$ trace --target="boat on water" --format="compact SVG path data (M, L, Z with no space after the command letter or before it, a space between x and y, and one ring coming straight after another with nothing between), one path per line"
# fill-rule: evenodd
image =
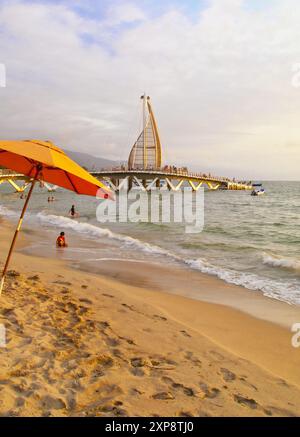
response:
M256 183L258 184L253 184L253 189L251 193L251 196L260 196L265 194L265 190L262 185L261 183Z

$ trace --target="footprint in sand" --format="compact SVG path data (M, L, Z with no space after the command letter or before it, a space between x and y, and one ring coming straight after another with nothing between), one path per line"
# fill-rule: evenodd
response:
M292 412L286 409L278 408L274 406L268 406L268 407L263 409L263 412L268 416L272 416L274 415L284 417L282 416L292 417L296 417L296 415Z
M214 350L210 350L212 351L209 351L209 353L218 359L223 360L225 357L220 353Z
M83 392L85 389L82 385L80 381L75 379L73 380L71 380L66 383L65 386L66 389L71 389L76 391L77 392Z
M58 398L55 398L49 395L47 395L42 397L40 402L42 409L53 410L51 409L58 410L67 408L65 403L62 399Z
M152 363L150 359L146 358L137 357L132 359L131 360L131 366L136 368L139 367L152 367Z
M78 300L82 303L85 303L91 305L94 303L90 300L86 298L81 298Z
M108 346L115 347L119 346L121 343L119 340L111 337L109 337L105 339L105 342Z
M25 399L21 397L17 397L15 400L15 406L18 407L24 407L25 403Z
M118 337L119 339L125 341L130 345L136 345L136 343L131 339L125 337L119 336Z
M186 337L191 338L191 335L184 330L179 331L182 332L180 333Z
M91 399L90 403L82 414L86 416L96 416L100 413L105 413L105 415L114 416L123 416L129 414L122 408L119 407L124 404L120 400L120 396L124 393L121 387L115 384L106 384L104 383L95 390L96 398Z
M1 414L1 417L19 417L20 415L20 413L18 411L14 410L8 410L10 411L3 413L5 414Z
M199 385L203 393L204 397L211 399L213 399L217 397L220 393L220 391L218 388L212 387L214 388L209 388L207 384L202 382Z
M183 384L177 383L173 383L172 386L175 389L179 389L187 396L191 397L195 396L195 393L193 389L185 386Z
M76 393L72 392L68 394L66 398L66 406L68 410L74 410L76 407L77 406Z
M130 371L134 376L138 376L140 377L150 373L150 368L152 368L152 364L150 360L151 359L146 358L137 357L133 358L132 358L130 362L132 369L130 369Z
M84 306L80 305L78 310L78 314L81 315L82 315L86 314L89 310L90 309Z
M126 410L119 408L113 405L106 405L99 407L99 411L105 413L111 413L110 416L114 417L118 416L116 417L126 416L127 414Z
M132 394L135 395L142 395L145 393L136 388L132 388L131 391Z
M248 398L238 394L235 394L233 397L235 402L244 406L246 406L252 409L257 409L258 405L256 401L253 399Z
M153 369L160 370L173 370L176 368L177 364L174 360L161 356L156 356L152 358L150 358L151 364L152 362Z
M162 377L162 381L166 383L172 387L172 389L178 390L182 392L185 395L191 397L196 396L196 393L192 388L184 386L184 385L180 383L176 383L172 378L166 377Z
M163 321L167 321L167 318L163 316L157 315L153 315L153 318L159 320Z
M51 299L50 298L50 297L44 294L41 293L37 293L35 294L39 301L44 302L45 302Z
M193 352L189 351L186 351L184 355L185 358L190 361L197 366L201 366L202 362L201 361L198 357L194 356Z
M239 380L245 385L251 388L256 391L258 390L256 386L253 384L247 381L245 377L240 377Z
M142 376L149 375L149 369L137 368L132 368L131 370L130 368L130 373L135 376L142 377Z
M11 385L11 388L17 393L21 395L21 394L27 398L31 396L34 392L27 386L23 383L22 382L19 384L15 384Z
M9 319L11 318L16 319L16 315L14 309L10 308L4 308L1 312L3 316Z
M21 276L21 275L18 271L12 270L11 270L7 272L6 275L9 278L16 278Z
M110 324L109 323L105 321L100 321L102 322L98 322L98 326L102 329L106 329L110 328Z
M181 417L194 417L194 415L190 412L184 411L180 411L182 412L179 412L178 416Z
M58 280L60 281L54 281L53 283L55 284L67 286L71 286L73 284L67 281L62 281Z
M134 306L126 304L127 303L122 303L122 306L125 308L130 310L131 311L136 311L134 307Z
M40 277L38 275L34 275L27 278L29 281L40 281Z
M161 400L174 400L175 398L175 397L172 393L168 392L159 392L151 396L154 398L152 399Z
M224 381L229 382L234 381L236 379L236 375L232 372L229 370L225 368L221 368L220 370L223 376Z

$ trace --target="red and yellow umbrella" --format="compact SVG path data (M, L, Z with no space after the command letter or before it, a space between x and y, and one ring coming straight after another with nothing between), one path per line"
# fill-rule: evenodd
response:
M87 195L101 197L107 199L112 199L112 195L109 189L80 166L73 161L59 148L50 142L46 141L32 140L26 140L24 141L0 141L0 165L25 175L31 179L31 186L23 208L5 264L2 275L0 286L0 296L4 285L4 282L10 260L22 223L32 192L37 181L45 181L82 195Z

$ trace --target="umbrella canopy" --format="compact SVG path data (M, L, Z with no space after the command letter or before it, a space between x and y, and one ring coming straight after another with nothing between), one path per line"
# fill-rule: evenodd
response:
M103 197L111 197L111 193L107 187L68 157L63 151L50 142L34 140L26 140L24 141L0 141L0 165L25 175L32 179L36 178L37 172L37 165L41 166L37 179L42 180L75 192L78 194Z
M32 140L27 140L23 141L0 141L0 165L28 176L32 181L30 189L22 210L20 217L9 251L4 267L0 284L0 296L3 288L6 275L11 257L22 223L32 192L37 181L45 181L72 191L79 194L108 198L112 198L110 190L85 170L73 161L60 149L50 142L46 141Z

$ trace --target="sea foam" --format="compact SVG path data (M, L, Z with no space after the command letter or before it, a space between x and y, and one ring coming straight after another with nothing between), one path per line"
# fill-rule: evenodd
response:
M271 254L263 254L263 263L266 265L277 268L281 268L286 269L298 271L300 272L300 262L297 260L290 258L285 258L281 257Z
M253 273L239 272L229 269L213 265L202 259L198 258L195 259L185 258L158 246L140 240L129 236L113 232L111 230L65 217L45 214L41 212L36 215L29 215L29 219L37 219L43 225L66 230L68 229L90 238L107 238L118 242L122 247L139 250L149 254L166 257L170 260L185 265L194 270L214 276L228 283L240 286L255 291L260 291L266 296L292 304L293 303L300 304L300 287L298 281L288 281L273 280L269 278L261 277ZM264 255L263 263L269 264L275 267L280 267L298 269L300 264L294 260L280 259L270 255ZM5 207L0 206L0 214L12 218L17 216L16 212L11 211Z
M192 269L214 276L228 283L240 286L255 291L261 291L266 296L287 302L300 304L300 286L296 283L289 284L285 281L272 280L268 278L264 278L251 273L240 272L215 266L201 259L191 259L182 257L158 246L150 244L129 236L115 233L108 229L99 227L91 224L79 222L70 218L53 215L47 215L41 212L37 216L41 222L55 227L59 226L65 229L69 229L91 237L102 238L104 237L118 241L122 245L133 249L137 249L149 254L168 257L166 258L180 263L186 265Z
M63 229L68 229L93 238L103 238L103 237L117 241L129 247L130 247L144 251L143 252L167 256L171 258L180 260L180 257L177 256L158 246L150 244L129 236L115 233L108 229L96 226L88 223L84 223L65 217L53 215L49 215L42 213L38 213L36 217L38 218L41 223L55 227L59 227Z

